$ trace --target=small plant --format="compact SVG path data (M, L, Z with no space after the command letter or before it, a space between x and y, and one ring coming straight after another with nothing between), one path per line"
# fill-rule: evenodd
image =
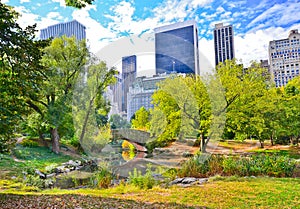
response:
M141 171L137 171L137 170L135 167L133 173L129 172L129 183L135 186L140 188L141 189L149 189L153 188L153 187L156 183L156 182L152 174L151 166L149 165L148 164L145 175L143 175L142 176Z
M183 164L178 172L178 176L181 177L187 177L185 176L194 177L206 177L208 172L209 172L209 159L207 155L203 154L197 154L185 162Z
M91 178L91 182L92 186L96 186L98 188L108 188L110 186L113 179L113 175L106 167L102 167L97 171L95 173Z
M39 177L40 176L33 175L29 174L31 175L27 175L25 181L24 179L24 184L25 182L27 186L33 186L38 188L41 189L45 188L45 184L44 180Z

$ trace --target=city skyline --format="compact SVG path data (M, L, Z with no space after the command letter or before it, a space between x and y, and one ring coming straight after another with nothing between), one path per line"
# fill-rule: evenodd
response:
M154 28L160 26L192 19L195 19L198 24L199 32L199 47L200 53L204 54L209 62L214 66L213 28L216 23L221 22L225 24L232 24L235 32L235 52L237 60L241 59L246 66L249 65L251 60L259 60L268 58L268 47L269 41L280 39L286 36L287 31L300 28L300 17L291 14L295 13L300 10L300 5L299 1L284 1L280 0L274 1L269 0L259 1L227 1L197 0L177 0L173 1L155 0L150 2L138 1L105 1L96 0L93 5L81 10L65 7L63 1L59 0L50 0L47 2L36 0L4 0L3 2L13 7L24 16L18 20L23 27L37 23L37 29L45 28L50 25L71 20L76 19L86 26L88 43L92 51L96 52L103 47L112 42L122 37L136 34L141 36L145 33L152 32Z

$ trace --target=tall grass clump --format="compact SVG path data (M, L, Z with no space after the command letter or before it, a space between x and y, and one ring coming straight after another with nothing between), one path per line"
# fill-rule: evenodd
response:
M216 175L231 176L235 175L240 176L261 176L284 177L291 177L296 167L296 161L285 156L279 155L270 155L262 154L245 157L241 156L229 156L213 155L209 157L204 157L200 154L194 156L184 163L181 168L178 172L178 176L182 177L185 176L202 177L206 177Z
M141 189L149 189L153 188L153 187L156 183L156 182L152 174L151 166L148 165L146 172L143 176L140 171L138 171L135 167L132 174L132 172L129 172L129 184L131 184Z

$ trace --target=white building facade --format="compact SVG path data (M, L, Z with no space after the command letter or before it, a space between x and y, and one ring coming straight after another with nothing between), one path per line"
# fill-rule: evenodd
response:
M288 82L290 80L299 75L300 59L300 35L297 30L291 30L287 39L285 39L270 41L269 46L269 54L270 70L274 78L275 83L277 87L285 86Z

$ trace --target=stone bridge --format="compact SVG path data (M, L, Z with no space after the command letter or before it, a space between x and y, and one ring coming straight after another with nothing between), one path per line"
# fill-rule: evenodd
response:
M145 147L147 143L151 142L154 139L150 137L150 133L144 131L131 129L114 129L113 128L112 133L113 140L126 140L130 142L135 146L138 151L146 152L147 151L146 147Z

